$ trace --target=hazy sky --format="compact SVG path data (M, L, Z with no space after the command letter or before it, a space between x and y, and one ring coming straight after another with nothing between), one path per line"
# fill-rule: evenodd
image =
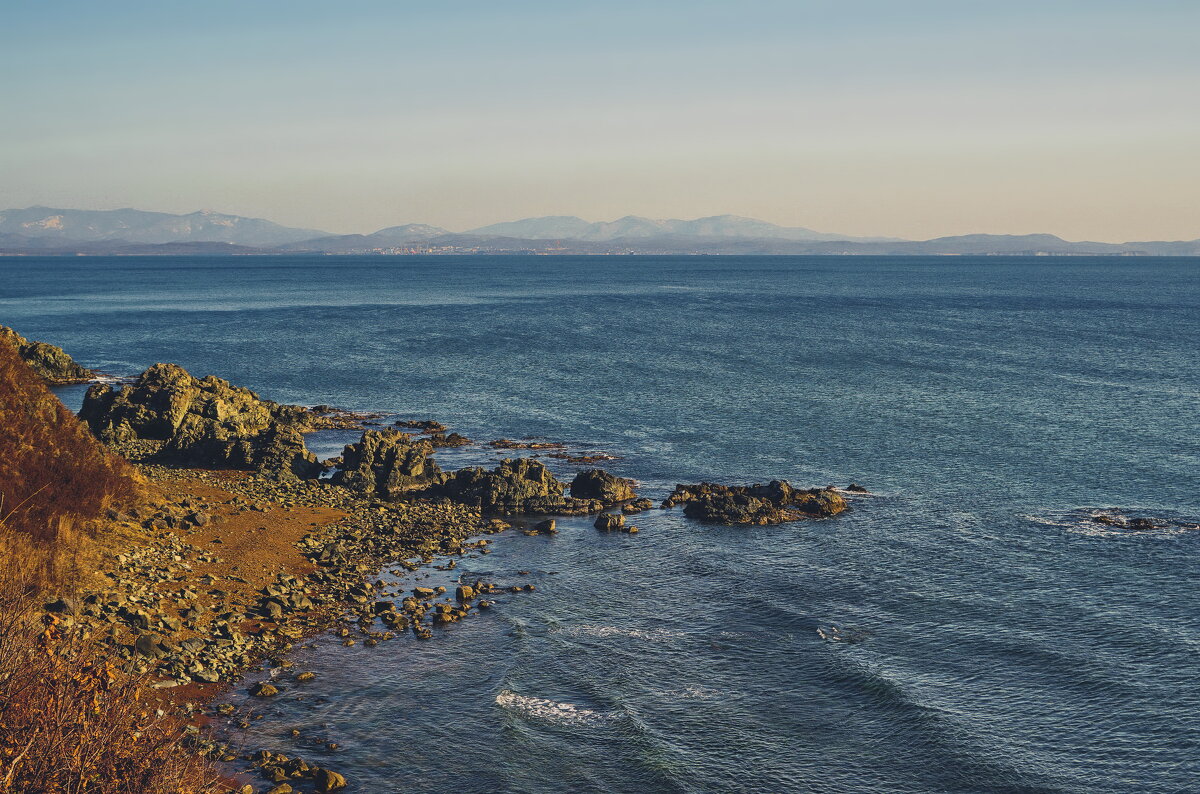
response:
M973 232L1053 232L1074 240L1195 239L1200 233L1200 0L1162 0L730 1L380 2L280 0L0 2L0 206L133 207L179 212L207 208L340 232L366 232L398 223L426 222L456 230L526 216L563 213L604 221L627 214L684 218L729 213L834 232L919 238Z

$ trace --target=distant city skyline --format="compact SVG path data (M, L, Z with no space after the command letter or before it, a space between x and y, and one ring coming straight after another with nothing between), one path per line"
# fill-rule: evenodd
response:
M1178 1L1010 3L773 1L570 4L526 1L428 6L410 3L212 2L198 9L123 0L102 4L68 2L6 7L0 27L0 63L9 79L0 86L0 207L141 208L182 214L205 208L342 234L420 222L459 231L524 217L570 215L601 222L626 216L691 219L729 213L837 234L918 239L973 233L1051 233L1067 239L1106 241L1200 239L1200 104L1200 56L1192 41L1200 23L1200 3Z

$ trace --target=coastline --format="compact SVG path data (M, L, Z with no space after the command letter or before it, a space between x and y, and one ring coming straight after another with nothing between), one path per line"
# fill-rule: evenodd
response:
M447 482L503 474L529 478L516 501L495 503L490 510L442 496L393 497L336 477L282 478L275 472L162 464L165 442L140 439L122 441L109 438L105 446L137 466L155 493L145 507L107 515L114 535L127 541L108 552L96 578L105 583L55 607L88 626L122 659L128 672L153 678L149 686L161 703L187 721L192 748L209 760L228 765L245 764L233 777L243 785L253 769L281 794L298 779L316 783L318 791L339 789L346 782L339 772L217 738L250 727L254 709L235 710L229 703L211 704L246 681L249 699L274 697L302 683L311 692L314 673L295 668L287 656L297 642L333 630L343 645L375 646L410 630L419 640L493 605L490 594L532 591L535 585L504 581L456 580L451 586L397 590L382 578L388 572L399 577L450 557L439 569L451 571L466 554L488 555L489 535L520 527L526 535L555 533L555 515L597 515L596 530L636 533L637 527L624 523L627 515L684 504L689 516L695 499L705 499L704 521L743 524L781 523L816 517L814 505L836 500L835 513L845 509L844 499L832 489L794 492L786 483L752 487L680 486L660 507L635 493L633 483L594 469L582 472L570 486L591 498L560 497L550 501L529 483L558 483L534 458L504 462L493 472L469 468L445 475ZM500 440L476 445L479 449L545 452L576 466L593 459L568 455L562 443ZM364 432L358 452L383 438L411 451L414 437L397 431L368 431L361 416L355 428ZM351 430L349 415L339 414L314 429ZM430 425L426 433L446 430L440 424L407 421L400 426Z
M487 551L487 536L511 527L507 522L484 519L477 510L457 505L387 504L329 484L276 484L249 472L175 468L143 463L138 466L159 494L154 512L139 520L113 522L126 542L109 549L94 579L107 585L79 591L69 604L67 617L96 632L122 656L132 674L150 676L150 689L166 708L174 709L190 723L196 750L212 760L253 762L249 748L237 749L202 735L197 729L230 716L208 706L269 658L275 666L291 667L285 659L294 642L336 628L346 644L387 642L404 630L421 625L410 618L441 603L469 609L474 605L457 603L454 594L431 593L395 615L391 630L376 630L385 591L375 576L386 567L408 571L433 563L434 557ZM179 516L204 516L200 525ZM187 659L204 660L185 666Z

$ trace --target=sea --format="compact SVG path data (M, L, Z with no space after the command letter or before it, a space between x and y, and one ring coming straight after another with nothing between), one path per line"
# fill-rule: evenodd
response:
M537 586L420 642L409 635L369 648L321 635L291 655L317 682L247 706L257 718L236 740L341 770L354 792L879 792L1200 792L1200 331L1200 259L933 257L278 257L0 258L0 323L65 348L84 364L121 378L162 360L227 379L275 400L437 420L475 440L540 437L616 458L603 464L658 501L677 483L791 481L795 486L865 485L848 512L830 519L752 528L698 525L672 509L636 515L639 534L598 533L587 518L561 518L556 536L497 535L488 553L393 579L399 588L480 579ZM439 454L443 468L496 462L502 454L481 445ZM335 455L352 433L311 437L320 456ZM1128 517L1153 518L1150 529L1125 526ZM565 478L579 467L545 458ZM61 395L77 408L81 388Z

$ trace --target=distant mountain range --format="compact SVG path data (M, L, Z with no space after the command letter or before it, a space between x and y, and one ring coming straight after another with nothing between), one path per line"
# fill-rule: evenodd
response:
M616 221L591 223L574 216L552 216L500 223L471 230L466 234L540 240L553 239L609 242L619 240L650 239L667 237L717 239L771 239L805 241L857 240L862 241L893 241L897 238L852 237L817 232L807 228L785 227L754 219L730 215L723 215L690 220L658 220L635 216L627 216Z
M610 222L593 223L573 216L549 216L494 224L459 233L423 224L395 225L370 234L332 235L317 230L286 227L264 220L204 211L181 215L128 209L101 211L33 207L0 212L0 255L62 254L103 255L216 255L306 253L316 254L507 253L568 254L756 255L1111 255L1200 256L1200 240L1113 243L1071 242L1052 235L966 235L914 241L882 237L854 237L823 233L800 227L785 227L749 218L727 215L688 220L659 220L629 216Z
M326 235L318 230L287 228L265 220L204 211L183 215L127 209L101 211L56 209L44 207L0 211L0 235L13 235L32 240L67 242L68 247L80 243L119 241L127 243L156 244L187 242L219 242L258 247L273 246Z

